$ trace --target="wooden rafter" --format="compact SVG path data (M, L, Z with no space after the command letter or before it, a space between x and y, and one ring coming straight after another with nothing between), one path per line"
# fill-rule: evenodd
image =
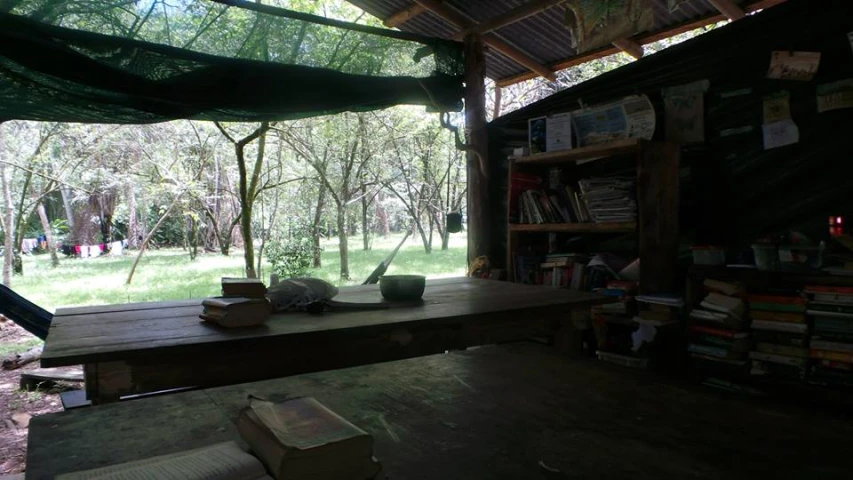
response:
M526 4L494 17L462 31L453 36L452 39L460 41L468 34L473 33L478 33L483 34L517 22L524 19L537 14L566 0L532 0Z
M414 3L388 16L383 22L386 27L395 28L425 11L424 7L418 3Z
M622 39L613 40L612 45L616 47L620 50L637 59L642 58L644 54L644 50L642 46L634 41L627 38Z
M640 45L648 44L715 23L728 19L722 14L718 14L680 25L667 30L635 36L631 40ZM554 71L558 71L585 63L589 61L614 54L620 51L616 46L600 48L582 55L553 63L547 66ZM535 78L536 75L529 73L524 73L496 80L498 86L504 87ZM744 7L745 12L749 13L779 5L787 0L760 0Z
M709 3L721 13L726 16L729 20L734 21L744 18L746 14L743 9L742 9L730 0L709 0Z
M517 63L527 68L536 74L544 77L552 81L556 79L556 75L554 71L533 58L528 54L513 46L492 33L485 33L482 37L483 42L496 51L506 56ZM427 10L449 22L464 31L470 28L474 28L477 24L466 16L448 5L436 0L416 0L416 2Z

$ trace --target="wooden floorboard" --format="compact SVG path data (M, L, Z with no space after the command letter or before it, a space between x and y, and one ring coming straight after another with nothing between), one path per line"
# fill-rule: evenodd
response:
M739 399L696 387L673 383L649 373L623 369L586 359L568 359L541 345L523 344L477 348L466 351L171 395L37 417L31 422L27 479L48 478L56 472L100 466L236 438L232 421L251 394L277 401L298 396L313 396L375 437L375 452L391 479L576 478L699 478L703 479L764 478L850 478L853 425L848 415ZM559 473L545 471L543 464Z

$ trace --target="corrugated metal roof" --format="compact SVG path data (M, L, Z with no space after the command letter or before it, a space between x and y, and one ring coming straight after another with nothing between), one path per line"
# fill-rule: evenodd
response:
M571 36L564 22L567 7L558 5L535 15L492 32L542 64L551 65L569 60L578 55L571 47ZM668 0L651 0L654 10L654 32L663 32L687 23L718 15L718 11L705 0L689 0L670 13ZM482 22L525 4L525 0L446 0L442 3L450 5L474 22ZM398 27L402 30L436 37L447 38L460 31L454 25L429 12L423 12ZM527 73L527 69L498 52L488 49L486 53L486 76L496 80L506 79ZM411 5L414 0L347 0L370 14L383 19ZM745 4L756 4L758 0L746 0Z

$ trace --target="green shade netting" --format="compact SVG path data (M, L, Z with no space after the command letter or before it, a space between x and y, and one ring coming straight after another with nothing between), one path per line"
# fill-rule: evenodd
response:
M438 110L458 110L461 104L463 61L460 44L411 34L333 20L236 0L172 0L168 2L145 0L0 0L0 119L105 123L151 123L183 118L202 120L237 121L285 120L349 111L366 111L401 104L423 105Z

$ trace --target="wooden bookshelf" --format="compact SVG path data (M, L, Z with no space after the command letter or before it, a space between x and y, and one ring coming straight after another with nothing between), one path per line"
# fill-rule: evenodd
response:
M680 146L674 144L634 139L626 139L605 144L583 147L557 152L509 158L508 179L508 205L513 205L512 179L515 172L534 174L546 180L549 169L563 165L575 165L584 160L621 156L634 158L636 165L636 196L638 217L636 221L604 224L582 223L526 224L507 223L507 251L506 266L511 278L514 274L513 253L538 240L533 239L529 234L538 233L550 233L549 244L556 241L556 236L561 234L596 235L635 233L641 268L640 293L656 293L674 291L677 281L678 219Z
M632 233L636 231L637 226L636 222L620 222L616 223L603 223L599 224L591 223L571 223L549 224L509 224L509 231L514 232L571 233Z
M598 158L629 154L637 154L642 146L646 141L638 139L626 139L610 143L585 147L581 147L569 150L518 157L513 157L512 161L519 165L527 165L554 166L562 164L587 160Z

